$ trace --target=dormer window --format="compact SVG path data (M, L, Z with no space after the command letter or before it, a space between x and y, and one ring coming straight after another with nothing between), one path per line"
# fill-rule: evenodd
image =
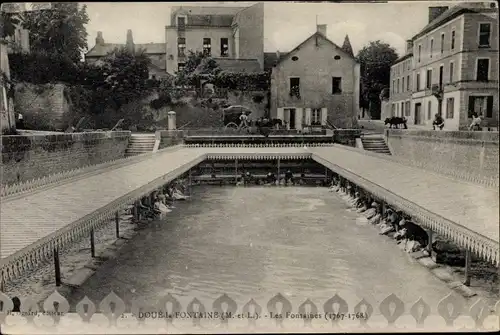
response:
M186 25L186 17L184 16L178 16L177 19L177 26L179 30L184 30Z

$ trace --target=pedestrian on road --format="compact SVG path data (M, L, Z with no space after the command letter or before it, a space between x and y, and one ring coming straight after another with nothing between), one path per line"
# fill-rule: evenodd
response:
M246 127L248 126L247 121L248 123L248 117L244 111L243 111L239 118L240 119L240 123L239 128Z
M444 125L444 120L441 115L437 114L435 114L435 118L432 125L433 125L433 130L436 130L436 126L437 127L441 130L443 129Z
M481 114L479 115L474 115L473 119L469 127L470 132L471 131L475 130L479 130L481 125L482 120L482 116Z

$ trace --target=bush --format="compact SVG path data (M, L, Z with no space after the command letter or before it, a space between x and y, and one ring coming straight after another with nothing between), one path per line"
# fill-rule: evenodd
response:
M214 77L213 84L220 88L226 88L231 90L250 91L265 91L269 90L270 82L270 76L268 72L250 73L235 73L226 71L222 71Z

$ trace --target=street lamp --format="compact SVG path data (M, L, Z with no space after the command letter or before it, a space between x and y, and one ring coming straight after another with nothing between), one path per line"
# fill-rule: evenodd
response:
M435 96L438 101L438 112L439 116L442 116L442 110L443 92L442 86L438 85L433 85L432 88L432 95Z

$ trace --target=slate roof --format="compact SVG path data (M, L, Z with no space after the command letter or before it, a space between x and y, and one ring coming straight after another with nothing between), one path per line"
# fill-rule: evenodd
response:
M96 45L84 55L87 57L101 57L105 56L116 48L125 47L125 44L106 43L102 45ZM147 43L145 44L135 44L135 49L137 50L144 49L146 54L166 54L166 43Z
M455 6L449 9L436 18L428 24L418 33L411 39L414 40L437 28L442 25L454 19L463 14L468 13L493 12L497 12L497 8L473 7L465 3L461 5Z
M219 58L213 58L218 64L220 68L224 71L235 72L240 72L248 73L261 72L260 63L255 59L241 59Z
M233 20L234 15L189 15L188 21L186 26L195 26L216 27L231 27Z

